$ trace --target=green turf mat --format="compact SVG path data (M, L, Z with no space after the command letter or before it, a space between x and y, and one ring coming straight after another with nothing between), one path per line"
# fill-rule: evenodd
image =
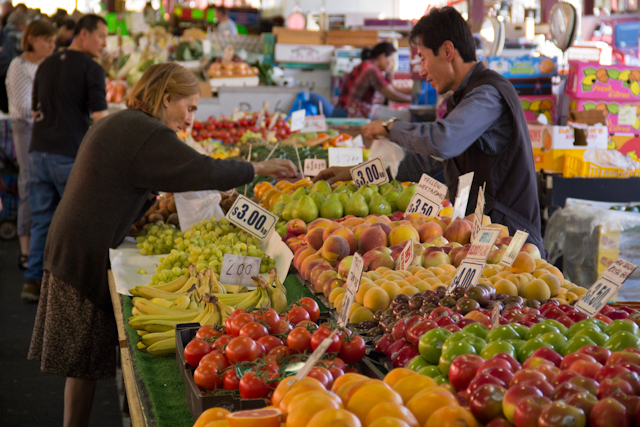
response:
M136 375L145 388L144 394L149 404L154 421L155 427L193 427L193 420L187 405L184 384L179 372L175 356L153 356L136 350L136 346L139 341L139 337L136 331L128 326L126 321L131 315L133 305L130 297L123 295L122 300L126 331L129 339Z
M312 294L308 288L301 284L297 277L293 274L289 274L283 284L287 291L287 300L288 306L295 302L304 297L310 297L314 299L318 304L321 312L328 312L329 310L323 303Z

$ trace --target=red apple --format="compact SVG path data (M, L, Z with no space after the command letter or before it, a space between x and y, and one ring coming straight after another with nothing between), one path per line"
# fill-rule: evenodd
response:
M551 403L550 399L546 397L534 396L530 396L517 403L514 416L514 423L516 427L538 427L538 419L545 406Z
M625 311L621 310L615 310L615 311L608 313L606 316L613 320L625 319L629 317L629 313Z
M405 338L415 346L418 346L420 337L430 330L438 327L434 321L428 320L418 323L416 323L405 331Z
M521 369L515 373L512 379L511 384L513 386L519 385L527 381L541 380L546 381L546 377L541 373L535 370L531 369Z
M620 403L625 407L631 425L635 424L634 423L634 418L638 404L640 401L640 396L630 396L618 391L617 392L612 393L609 397L614 399Z
M443 330L444 329L446 329L453 333L460 332L461 330L461 328L455 324L451 324L444 326Z
M467 393L470 397L480 386L487 384L499 385L497 386L505 387L505 384L499 379L490 375L484 372L475 377L468 386Z
M542 397L543 395L541 391L532 386L517 385L512 387L505 393L502 405L505 418L511 422L514 422L515 410L517 404L523 399L530 396L537 396Z
M562 402L553 402L545 407L539 418L538 423L538 427L585 427L587 420L584 412L580 409L566 404Z
M494 357L483 362L478 369L476 374L479 374L492 368L502 368L511 371L512 367L507 361L503 359L499 359Z
M502 417L502 403L504 395L507 391L504 387L492 384L485 384L476 389L469 399L469 409L476 419L483 424L485 424L496 418Z
M590 362L582 360L578 360L573 363L569 368L571 370L585 377L595 379L597 376L600 370L603 366L599 363L595 362Z
M575 322L565 315L557 319L556 320L563 325L568 328L570 328Z
M497 378L503 382L507 386L505 387L510 387L514 376L510 369L500 368L492 368L485 371L488 374Z
M565 316L565 312L556 306L553 306L546 309L542 310L541 309L541 314L547 317L545 318L558 320L560 318Z
M585 389L589 392L595 396L597 391L597 386L598 388L599 384L595 379L579 376L577 377L571 378L568 382L576 385Z
M579 322L588 318L589 317L585 314L581 312L576 311L574 312L567 313L567 317L573 321L575 322Z
M580 348L577 353L585 354L590 356L594 358L597 362L603 365L607 362L607 360L611 355L611 351L604 347L592 345L588 345Z
M577 352L575 353L571 353L565 356L559 367L564 370L569 369L572 364L580 360L588 362L596 363L596 359L586 354Z
M626 373L622 373L615 377L621 379L629 383L632 387L635 395L640 395L640 375L639 375L635 372L628 372Z
M533 386L540 390L545 397L551 398L553 394L554 390L553 386L545 380L529 380L531 381L526 381L521 385L526 385Z
M539 366L536 370L544 375L545 375L546 379L549 383L553 383L557 377L562 371L557 367L554 365L549 363L549 364Z
M600 320L606 323L606 324L610 324L613 320L606 316L600 313L598 313L592 318Z
M640 365L631 364L625 363L624 363L620 365L614 365L617 366L621 366L629 370L629 371L637 373L639 376L640 374Z
M515 427L510 422L503 418L496 418L487 424L485 427Z
M560 367L563 360L563 357L558 353L552 349L547 347L543 347L536 350L532 353L531 357L539 357L547 360L554 364L555 366Z
M450 384L458 390L462 390L466 389L474 378L479 367L484 361L480 356L472 354L464 354L455 358L451 364L448 377Z
M622 352L613 352L607 360L606 365L618 365L627 364L640 365L640 354L632 352L626 352L620 351Z
M441 317L450 317L453 312L450 308L446 307L436 307L429 315L429 320L434 320L434 321Z
M640 354L640 349L632 348L627 348L621 351L624 352L629 352L637 354Z
M497 358L506 360L511 366L512 367L512 371L515 372L521 369L522 369L522 365L512 356L509 354L505 353L501 353L493 357L493 359Z
M613 392L618 391L628 395L633 395L633 389L631 385L627 382L619 378L610 378L600 382L600 383L597 389L596 396L601 400L606 398L610 396Z
M577 393L588 392L585 388L581 387L569 382L564 382L556 387L552 396L552 400L556 401L557 400L566 400L570 396Z
M567 314L579 311L570 305L564 304L560 304L558 308L566 314Z
M577 407L583 411L588 418L591 411L595 405L599 400L592 394L588 392L583 392L581 393L577 393L570 396L566 399L565 403L571 406Z
M622 366L618 365L605 365L600 371L596 378L597 381L600 382L604 381L605 379L616 378L619 374L627 372L631 372L630 370Z
M612 398L605 398L596 403L589 415L589 427L629 427L629 417L626 409L624 405Z
M600 311L599 313L605 315L615 310L614 308L608 305L605 305Z
M540 366L546 364L550 365L555 366L552 362L548 360L541 357L532 357L534 356L527 358L523 364L523 368L526 369L536 369Z

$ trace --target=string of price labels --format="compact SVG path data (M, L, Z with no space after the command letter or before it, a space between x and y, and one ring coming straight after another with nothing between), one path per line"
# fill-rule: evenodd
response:
M351 169L351 174L354 183L358 188L366 184L375 184L377 185L389 182L388 176L384 168L382 160L378 157L358 165Z
M447 294L450 295L456 288L460 287L467 289L477 284L481 276L485 266L487 258L492 248L500 233L500 230L487 227L481 228L477 239L471 246L465 260L461 263L453 280L447 289Z
M578 310L591 317L598 313L619 291L627 279L635 270L638 266L625 260L618 258L591 287L588 292L581 297L575 306Z
M357 293L364 268L364 260L357 252L353 258L351 267L349 271L346 284L347 284L344 300L343 298L342 308L338 320L339 326L346 327L351 309L351 307L355 299L355 294Z
M239 195L225 217L232 223L258 238L264 240L270 233L273 229L278 219L274 214L264 209L253 202L245 196Z

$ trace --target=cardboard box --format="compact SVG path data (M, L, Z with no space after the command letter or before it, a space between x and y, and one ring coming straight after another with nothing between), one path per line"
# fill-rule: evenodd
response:
M328 33L326 42L328 45L339 46L371 47L375 46L379 40L378 30L343 31L341 30L330 30Z
M625 134L621 135L610 135L609 148L617 150L624 154L628 155L634 159L639 161L638 157L640 154L640 136L636 135Z
M519 95L522 107L525 113L525 117L527 121L537 121L539 115L543 115L546 116L548 124L556 124L556 98L552 95Z
M553 87L551 78L530 78L528 79L510 79L510 80L519 96L522 95L552 95L552 87Z
M619 65L603 66L595 62L589 62L569 61L569 74L566 92L575 98L584 99L611 100L637 100L640 93L640 67L634 67L623 65Z
M569 111L580 111L601 110L605 113L608 129L610 134L621 133L629 133L631 134L640 132L640 99L636 102L631 101L619 100L586 99L571 97L569 99Z
M558 74L556 58L536 57L531 56L515 57L511 57L489 56L484 59L484 63L488 68L497 72L507 78L527 78L552 77Z
M288 44L276 43L275 48L275 61L278 62L297 63L320 64L330 64L335 47L328 45L314 45Z
M586 145L575 145L576 141L573 128L569 126L556 126L529 124L528 127L532 145L536 170L542 170L553 173L562 173L564 169L565 154L570 150L574 153L582 153L588 148L606 149L608 144L608 133L605 126L590 126L587 130Z
M294 30L283 27L273 27L273 33L276 38L276 43L293 44L321 45L325 45L327 36L326 32L322 31Z

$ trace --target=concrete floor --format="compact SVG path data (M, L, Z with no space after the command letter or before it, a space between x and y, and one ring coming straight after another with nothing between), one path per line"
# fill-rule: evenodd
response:
M22 272L17 265L19 250L18 239L8 241L0 240L0 426L7 427L42 426L62 426L63 418L63 410L64 378L41 373L38 362L26 360L37 308L37 304L23 302L20 298L22 282ZM99 381L97 388L90 422L90 426L100 426L118 427L123 425L115 379Z

